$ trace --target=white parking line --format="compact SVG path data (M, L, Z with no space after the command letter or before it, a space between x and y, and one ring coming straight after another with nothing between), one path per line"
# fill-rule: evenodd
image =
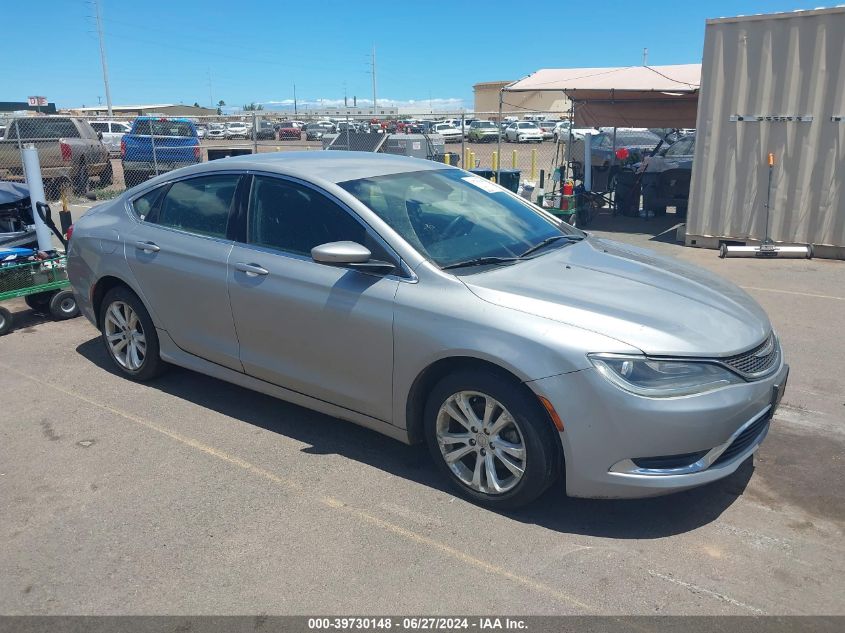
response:
M762 291L794 295L834 300L845 301L845 297L841 297L829 295L792 291L779 289L745 286L739 286L746 290Z
M326 507L341 512L362 522L379 528L410 541L427 547L491 575L499 577L587 612L596 613L597 609L556 588L522 575L517 574L444 543L388 521L329 496L315 496L297 482L277 475L248 461L225 452L143 418L92 399L80 393L52 384L44 383L39 379L0 362L0 368L58 392L86 403L161 434L184 445L197 450L249 472L295 493L308 497Z
M750 611L759 615L763 615L765 611L752 606L719 593L691 583L680 580L668 575L663 574L653 570L648 570L648 574L675 584L685 588L695 594L704 594L730 604Z

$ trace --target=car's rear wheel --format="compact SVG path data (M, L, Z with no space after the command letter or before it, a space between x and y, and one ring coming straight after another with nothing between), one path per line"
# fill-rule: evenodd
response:
M124 376L137 381L145 381L159 376L166 366L159 356L159 343L154 325L146 309L138 297L128 288L118 286L108 292L101 305L100 317L102 340L111 359Z
M541 494L555 479L559 470L559 443L547 415L527 388L506 377L493 372L459 371L442 379L431 392L425 410L425 432L430 451L440 469L463 496L491 507L503 509L514 508L527 504Z

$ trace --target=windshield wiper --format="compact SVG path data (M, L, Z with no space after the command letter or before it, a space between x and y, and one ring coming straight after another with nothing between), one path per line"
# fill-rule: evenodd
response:
M441 270L445 270L464 267L488 265L504 263L509 263L519 261L520 258L516 257L480 257L447 265L441 267Z
M536 244L521 254L520 258L525 257L538 251L546 246L559 240L564 239L571 243L580 241L584 239L582 236L570 234L561 234L552 236Z

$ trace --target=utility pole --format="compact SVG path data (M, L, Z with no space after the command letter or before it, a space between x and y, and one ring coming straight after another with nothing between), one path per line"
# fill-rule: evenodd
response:
M296 87L294 82L293 87L294 107L294 112L296 118L298 109L297 111L298 105L297 107Z
M96 15L96 20L99 42L101 60L103 75L108 116L111 118L113 116L107 65L101 14L99 0L94 0Z
M377 96L376 63L376 54L375 45L373 45L372 52L372 74L373 96L373 111L374 115L376 114L377 102Z
M647 66L648 58L648 48L643 48L643 59L642 64L643 66Z

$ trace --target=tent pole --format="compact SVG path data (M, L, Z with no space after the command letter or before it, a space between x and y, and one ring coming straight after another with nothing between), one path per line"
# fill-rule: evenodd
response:
M498 158L497 165L496 182L500 183L501 148L502 121L503 103L503 97L504 89L500 89L499 101L498 120L497 149L497 154Z
M569 168L571 157L571 149L573 141L574 111L575 105L575 100L570 100L570 115L569 119L570 123L569 129L568 140L566 146L564 169L562 171L561 184L564 180L569 178Z

